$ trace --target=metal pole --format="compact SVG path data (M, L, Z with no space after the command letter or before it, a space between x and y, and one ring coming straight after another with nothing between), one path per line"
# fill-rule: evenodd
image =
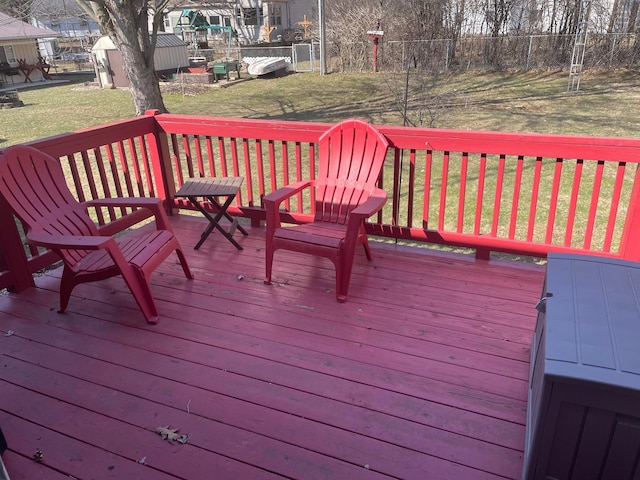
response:
M326 74L326 47L325 40L326 34L325 15L324 0L318 0L318 18L319 26L320 48L320 75Z
M405 80L405 88L403 102L403 126L407 126L407 107L408 101L409 79L409 75L411 66L413 63L414 68L417 68L417 59L414 54L412 54L410 60L407 64Z

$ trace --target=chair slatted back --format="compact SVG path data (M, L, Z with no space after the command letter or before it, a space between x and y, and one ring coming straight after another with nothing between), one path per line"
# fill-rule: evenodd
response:
M315 221L344 224L350 211L369 198L376 185L388 150L388 141L375 127L361 120L353 119L337 124L322 135L319 141L319 169L315 194Z
M0 192L23 223L28 231L52 234L81 236L98 234L97 227L83 208L69 190L61 166L57 160L44 153L28 147L15 146L7 149L0 158ZM64 250L59 252L71 267L86 255L86 251L76 250Z

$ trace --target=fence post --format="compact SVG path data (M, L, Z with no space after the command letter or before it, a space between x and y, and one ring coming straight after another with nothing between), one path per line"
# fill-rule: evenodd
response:
M448 71L449 67L449 56L450 52L452 40L451 39L447 39L446 53L445 60L445 70Z
M614 34L613 38L611 50L609 63L609 67L611 67L613 64L613 60L615 52L616 41L616 37Z

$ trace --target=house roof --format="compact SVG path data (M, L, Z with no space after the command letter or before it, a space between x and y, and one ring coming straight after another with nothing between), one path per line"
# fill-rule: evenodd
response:
M0 12L0 40L18 40L36 38L47 38L60 36L59 34L49 29L36 27L27 23Z

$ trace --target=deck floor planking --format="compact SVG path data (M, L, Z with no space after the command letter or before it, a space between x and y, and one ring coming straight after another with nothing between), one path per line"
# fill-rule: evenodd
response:
M458 255L376 244L372 264L357 254L349 300L345 305L335 302L333 265L327 261L279 251L276 255L273 286L264 286L264 230L249 229L249 237L237 237L245 249L241 252L214 233L198 252L192 249L204 224L199 219L181 216L172 219L197 280L186 280L173 259L161 266L151 283L162 314L160 325L147 326L120 278L77 287L65 315L56 313L59 269L38 278L38 288L0 298L0 330L15 334L0 339L0 423L25 433L10 439L9 466L36 471L49 469L78 478L125 478L122 472L136 472L132 478L203 478L203 472L216 472L216 478L520 478L528 370L528 347L535 318L534 304L542 287L543 267L500 261L483 262ZM191 435L188 445L170 445L153 432L163 420ZM57 444L42 466L29 459L35 444L48 447L50 442ZM136 463L144 455L146 465Z

